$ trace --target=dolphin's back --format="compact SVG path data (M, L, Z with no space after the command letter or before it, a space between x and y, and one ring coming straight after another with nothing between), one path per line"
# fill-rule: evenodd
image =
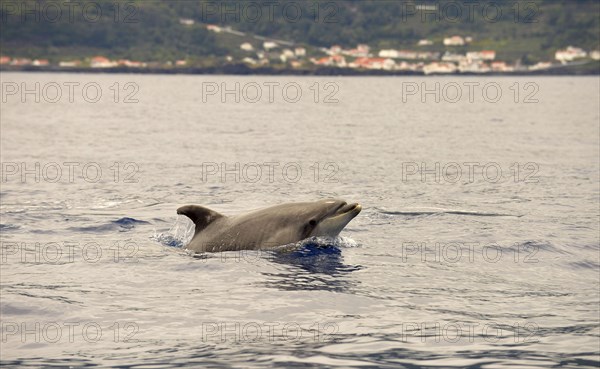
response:
M263 249L293 242L295 242L294 236L288 227L278 227L270 215L259 212L229 217L223 217L216 220L194 236L187 248L197 252L210 252L233 251L248 249Z
M303 236L297 232L297 225L304 214L299 210L303 203L285 204L256 210L243 214L229 217L221 215L197 233L187 247L195 252L206 252L235 251L245 249L263 249L299 241Z
M356 204L348 204L341 200L321 200L313 202L289 203L256 210L240 215L228 217L210 209L201 206L189 205L179 208L177 212L187 216L193 221L196 227L194 236L187 248L196 252L213 252L263 249L297 242L313 235L324 235L335 236L360 210L360 206Z

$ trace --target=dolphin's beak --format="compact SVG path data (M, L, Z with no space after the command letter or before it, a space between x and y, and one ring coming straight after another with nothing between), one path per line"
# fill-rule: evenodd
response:
M337 236L346 225L355 217L359 214L362 209L361 205L357 203L347 204L344 203L332 214L321 221L318 225L313 234L319 236L328 236L333 237Z
M359 214L362 209L361 205L357 203L354 203L350 204L346 204L340 207L334 214L337 218L337 216L349 213L353 213L354 215L353 217Z

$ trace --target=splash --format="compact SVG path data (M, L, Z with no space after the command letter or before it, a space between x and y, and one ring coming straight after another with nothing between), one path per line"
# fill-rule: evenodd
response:
M170 229L165 232L156 232L149 238L166 246L181 248L189 243L193 237L195 229L193 222L187 217L179 214L176 221ZM346 248L357 247L359 243L348 237L339 236L334 238L326 237L313 237L305 239L296 243L278 246L271 249L273 251L286 251L300 249L309 246L323 248Z
M150 238L166 246L181 248L190 242L193 237L195 229L193 222L187 217L182 215L178 215L175 223L168 231L161 233L156 233Z
M313 249L315 248L324 249L328 248L333 249L349 248L358 246L358 243L354 240L348 237L339 236L334 238L328 237L311 237L300 241L295 243L279 246L272 249L274 251L286 252L291 251L295 251L305 249Z
M348 237L340 236L333 238L320 237L316 237L316 238L318 242L317 243L323 242L324 244L339 248L347 248L358 247L358 243L354 240Z

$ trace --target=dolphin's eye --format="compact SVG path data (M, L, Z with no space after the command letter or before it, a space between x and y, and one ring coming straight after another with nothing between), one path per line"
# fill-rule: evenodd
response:
M316 220L312 219L309 221L309 225L314 227L317 223Z

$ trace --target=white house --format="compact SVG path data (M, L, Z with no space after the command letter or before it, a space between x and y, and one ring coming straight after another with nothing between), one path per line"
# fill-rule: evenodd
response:
M376 69L392 70L396 68L396 63L392 59L388 58L378 58L362 57L358 57L354 62L349 65L353 68Z
M582 58L586 58L587 54L583 49L571 46L569 46L563 50L557 50L555 54L555 59L560 61L563 63L577 59Z
M280 60L285 63L287 60L291 59L295 59L295 55L293 51L289 49L284 49L280 55Z
M494 60L496 56L496 55L495 51L491 50L485 50L481 51L475 51L467 52L466 57L469 60Z
M379 57L382 58L398 58L398 51L393 49L382 49L378 54Z
M191 26L196 22L193 19L181 18L179 20L180 24L187 26Z
M249 42L245 42L240 45L240 48L245 51L253 51L254 49L254 47Z
M359 44L356 49L360 52L366 54L368 54L370 51L370 47L366 44Z
M502 72L510 72L514 70L515 69L511 66L506 64L506 62L502 61L495 61L491 63L491 68L493 71Z
M316 65L325 66L335 66L344 68L348 66L346 62L345 57L341 55L333 55L331 56L323 57L319 59L311 59L311 62Z
M49 61L46 59L34 59L32 63L33 66L47 66L49 65Z
M437 62L433 62L429 64L428 64L423 67L423 71L426 75L433 74L442 74L455 73L457 69L456 65L453 63Z
M444 38L443 43L446 46L461 46L465 45L465 40L460 36L451 36L453 37Z
M222 31L221 27L220 27L216 25L212 25L210 24L206 26L207 30L217 33L220 33Z
M279 45L277 43L270 41L265 41L263 44L263 48L268 51L272 49L277 48Z
M342 50L341 46L337 45L334 45L330 47L327 53L330 55L335 55L340 54Z
M408 50L398 50L398 58L405 59L415 59L418 57L418 53L416 51Z
M294 51L294 52L297 57L302 57L306 56L306 49L302 47L296 47Z
M449 52L445 52L443 56L442 57L442 61L451 62L462 62L467 60L466 56Z
M552 67L552 64L549 62L539 62L529 67L529 70L540 70L547 69Z
M430 59L432 60L439 59L440 55L438 52L429 52L426 51L422 52L418 52L417 55L417 59Z
M108 59L108 58L101 56L96 56L91 59L90 66L93 68L109 68L117 66L117 63Z
M80 66L81 62L78 60L74 60L70 61L60 61L59 63L59 67L76 67Z
M395 70L399 70L408 71L406 70L415 71L422 70L423 66L423 62L417 63L409 63L405 61L401 61L401 62L396 64L395 69Z
M486 73L490 71L490 67L485 63L483 62L478 60L474 61L469 60L461 63L460 63L458 68L461 73Z
M420 56L418 55L420 54L415 51L409 50L406 50L383 49L379 52L378 56L382 58L388 58L409 59L416 59Z

